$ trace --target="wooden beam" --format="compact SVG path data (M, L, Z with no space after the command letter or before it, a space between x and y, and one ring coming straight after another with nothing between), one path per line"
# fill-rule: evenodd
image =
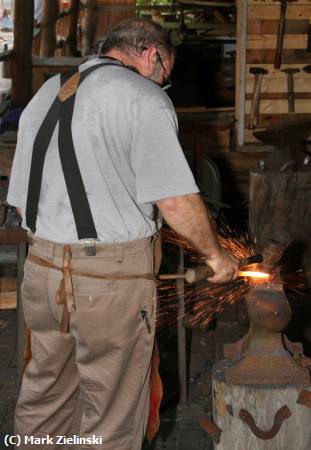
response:
M248 36L247 43L247 49L251 50L262 49L262 50L267 49L271 49L275 50L277 43L277 34L253 34ZM283 50L293 49L297 49L306 50L307 46L307 34L298 34L296 35L285 35L283 42Z
M273 64L275 56L275 49L256 49L258 50L248 49L246 56L246 62L249 64L261 64L261 66L264 64ZM289 64L311 64L311 53L304 49L284 49L282 53L282 63Z
M246 74L246 49L247 27L247 19L248 9L247 0L241 0L237 5L237 42L236 46L237 50L236 59L236 84L235 107L237 126L237 145L241 147L244 143L244 126L245 104L244 98L245 94Z
M31 78L32 74L31 51L32 53L33 25L33 0L15 0L14 13L14 41L12 67L12 101L15 106L25 106L31 98L32 86Z
M69 17L68 32L67 38L66 41L66 48L65 52L66 56L75 56L77 52L77 28L79 13L79 8L80 0L71 0L70 8L72 12L71 13Z
M279 20L280 16L280 2L273 2L273 4L269 4L257 2L248 6L248 16L250 20L256 17L260 17L261 20ZM304 20L308 20L311 15L311 3L305 4L300 4L296 2L288 3L286 13L286 19Z
M57 18L58 10L58 1L42 0L42 12L41 29L40 50L39 54L41 57L48 56L54 56L54 53L56 45L56 36L55 27Z
M95 0L82 0L83 9L84 9L83 13L83 17L81 23L81 52L83 56L87 55L91 53L91 48L92 36L94 29L94 18L96 2Z
M279 21L278 19L270 20L262 20L261 18L255 19L257 18L253 18L248 20L248 34L278 34ZM302 20L295 19L291 20L285 20L285 34L303 34L303 33L307 34L308 30L309 20Z

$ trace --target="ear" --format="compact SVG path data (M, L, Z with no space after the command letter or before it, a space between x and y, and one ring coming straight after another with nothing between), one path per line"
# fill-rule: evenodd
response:
M157 50L155 46L151 46L142 52L142 57L145 68L149 71L151 71L156 61L156 56Z

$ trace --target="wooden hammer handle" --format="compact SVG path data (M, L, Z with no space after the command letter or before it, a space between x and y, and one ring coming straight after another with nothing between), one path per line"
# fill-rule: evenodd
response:
M195 268L189 269L186 271L185 276L185 280L189 283L194 283L213 276L214 275L214 271L213 270L210 266L206 265L202 265ZM241 259L240 262L239 267L242 268L255 263L261 263L263 259L261 254L256 254L258 255L254 255Z
M281 0L279 25L277 37L277 42L275 56L274 64L274 68L279 69L281 65L282 54L283 48L283 44L285 27L285 23L287 4L287 0Z

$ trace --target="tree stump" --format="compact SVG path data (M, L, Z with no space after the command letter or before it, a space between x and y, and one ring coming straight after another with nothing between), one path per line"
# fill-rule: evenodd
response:
M220 442L214 444L214 450L311 450L311 386L256 386L228 385L224 380L224 368L228 366L228 360L223 360L214 366L213 373L213 421L221 429ZM250 417L254 418L252 424L245 423L251 421Z

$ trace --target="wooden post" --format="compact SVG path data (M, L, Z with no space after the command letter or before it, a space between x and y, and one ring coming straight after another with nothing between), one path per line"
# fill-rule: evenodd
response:
M25 106L30 99L32 90L31 86L32 70L32 62L31 57L33 33L33 0L15 0L14 21L14 41L12 67L12 101L15 106Z
M49 57L54 56L54 53L56 45L56 38L55 27L57 18L58 8L58 1L54 0L42 0L42 11L41 30L40 49L39 53L40 57Z
M83 56L90 54L91 50L92 37L94 30L94 13L96 2L96 0L82 0L84 10L83 17L81 25L81 34L82 32L81 41L81 52Z
M235 104L237 125L237 145L241 147L244 143L244 133L245 111L245 94L246 72L246 47L247 25L247 13L248 9L247 0L242 0L237 3L237 38L236 47L237 51L236 56L236 95Z
M74 10L70 15L69 17L68 32L67 39L66 48L65 52L66 56L76 56L77 50L77 28L79 12L79 8L80 0L71 0L70 7L70 8Z
M178 350L178 363L179 385L179 404L182 408L187 406L187 372L186 349L186 332L185 328L183 324L183 320L185 312L185 296L184 279L178 279L177 282L178 307L177 312L177 328ZM184 273L184 254L183 249L184 248L180 247L179 252L179 256L178 273Z
M23 279L24 266L26 255L26 243L22 243L18 245L17 254L17 364L18 380L20 384L22 373L23 364L24 356L24 346L25 342L24 337L25 326L24 321L24 316L22 307L21 288L22 279Z

